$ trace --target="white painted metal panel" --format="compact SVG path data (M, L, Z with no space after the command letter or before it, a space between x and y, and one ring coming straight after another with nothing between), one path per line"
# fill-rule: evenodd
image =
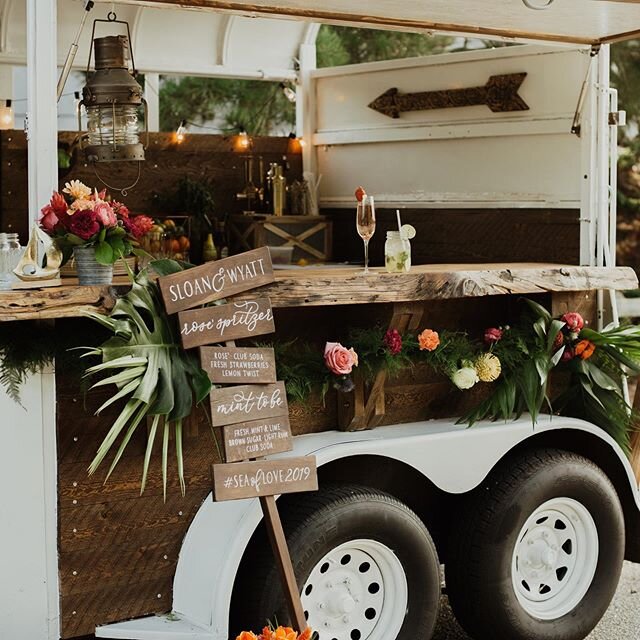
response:
M53 373L32 376L22 388L23 409L0 390L1 433L4 445L0 448L0 484L2 491L0 502L0 638L10 640L58 640L56 497L55 399Z
M382 205L450 207L579 207L581 198L581 160L583 140L570 132L581 89L589 67L589 51L584 49L564 49L536 46L523 46L313 71L317 96L316 133L312 139L317 148L318 172L323 174L321 201L324 206L352 206L355 186L363 183ZM486 105L410 112L394 119L369 109L368 104L387 89L397 87L402 93L483 86L491 76L527 72L527 76L519 92L530 108L524 112L493 113Z

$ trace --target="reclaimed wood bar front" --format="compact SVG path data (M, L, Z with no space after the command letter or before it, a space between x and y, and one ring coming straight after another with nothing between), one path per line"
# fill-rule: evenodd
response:
M259 289L260 295L269 297L274 308L404 302L467 298L502 295L526 295L554 292L589 291L600 289L628 290L638 287L638 278L630 267L596 267L535 263L500 264L451 264L414 266L408 274L388 274L382 269L374 269L374 274L364 278L355 267L310 267L277 271L275 283ZM120 278L110 287L80 287L73 283L54 288L4 292L0 293L0 321L65 318L82 316L84 311L106 312L111 309L119 292L127 290L127 278Z

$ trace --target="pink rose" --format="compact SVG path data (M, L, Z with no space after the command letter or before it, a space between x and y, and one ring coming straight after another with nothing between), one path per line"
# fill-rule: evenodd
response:
M503 331L499 328L487 328L484 333L484 342L488 344L495 343L501 340L503 336Z
M347 375L352 372L353 366L357 366L357 355L352 349L348 350L339 343L327 342L325 347L324 358L327 368L333 373L337 375Z
M102 202L95 205L94 211L96 215L96 219L105 227L113 227L117 225L117 219L116 215L111 207L108 203Z
M573 332L579 332L584 326L584 321L582 317L579 313L574 312L570 312L565 314L561 317L561 321L565 322L568 329Z
M41 216L39 220L40 227L49 234L52 234L56 226L59 222L59 219L51 205L46 205L41 211Z

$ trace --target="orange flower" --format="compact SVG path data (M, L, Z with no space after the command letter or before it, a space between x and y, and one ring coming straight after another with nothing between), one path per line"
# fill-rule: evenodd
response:
M430 329L426 329L420 333L418 337L419 345L420 350L434 351L439 345L440 341L438 333Z
M239 635L237 636L236 640L258 640L257 636L254 633L250 632L244 631Z
M274 640L297 640L297 634L292 628L279 626L275 631Z
M299 635L298 640L311 640L312 632L311 628L309 627L308 627Z
M591 357L595 351L596 345L592 342L588 340L584 339L578 342L575 346L575 355L581 359L585 360Z

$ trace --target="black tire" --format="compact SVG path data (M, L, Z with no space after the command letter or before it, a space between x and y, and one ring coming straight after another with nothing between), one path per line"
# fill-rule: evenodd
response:
M326 554L349 541L367 539L386 546L399 560L405 573L408 587L408 602L400 633L382 640L402 640L412 637L428 640L432 636L438 614L441 586L439 561L433 541L423 523L407 506L388 495L376 490L355 486L338 486L307 495L287 505L282 514L284 526L298 583L302 589L313 570ZM261 556L265 561L262 567L254 565L249 584L243 587L244 618L259 626L267 620L289 623L290 618L285 606L277 571L268 549L263 548ZM364 613L356 608L349 623L357 632L345 636L363 640L376 638L375 629L362 633L356 629ZM314 629L320 640L332 640L338 634L329 628Z
M603 471L592 462L576 454L555 450L535 450L507 460L473 496L463 520L455 525L456 532L451 541L449 560L445 567L447 591L454 613L467 632L477 640L582 640L591 632L606 611L617 587L624 557L625 533L623 513L616 491ZM517 542L525 557L525 536L536 536L535 529L556 526L558 521L553 518L527 523L531 515L547 502L558 498L576 501L588 511L597 531L598 549L591 566L595 565L595 572L589 585L588 578L582 582L582 588L573 589L575 599L586 589L585 593L575 606L560 589L576 583L569 582L555 588L569 610L557 618L553 612L538 616L537 610L526 610L518 598L512 577L512 562ZM551 568L546 575L566 577L566 570ZM535 594L544 594L547 587L540 585ZM577 554L578 550L567 545L568 552ZM526 523L528 528L524 535L519 537ZM559 531L560 541L568 534ZM539 544L527 539L526 544ZM532 562L518 559L529 566ZM520 581L524 588L531 589Z

